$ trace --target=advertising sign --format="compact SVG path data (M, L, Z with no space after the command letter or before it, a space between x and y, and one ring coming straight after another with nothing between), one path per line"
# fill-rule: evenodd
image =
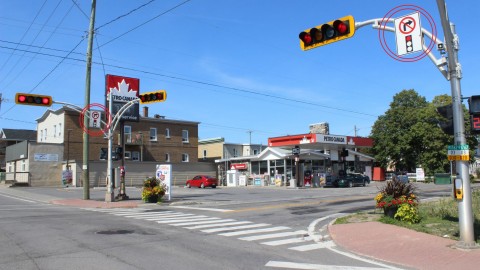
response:
M156 165L156 178L160 180L160 182L164 184L166 188L166 192L165 195L168 195L168 200L171 200L171 174L172 172L171 167L172 169L171 164L159 164L161 165Z
M109 95L110 91L112 91L112 110L111 114L112 116L116 115L121 108L128 102L135 99L139 97L139 79L135 78L131 78L107 74L106 77L106 106L108 109ZM139 122L139 104L137 103L131 107L122 115L121 120Z

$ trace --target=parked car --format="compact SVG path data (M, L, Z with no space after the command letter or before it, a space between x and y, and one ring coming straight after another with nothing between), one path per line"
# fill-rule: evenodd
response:
M337 179L336 184L337 187L346 187L361 186L365 186L370 183L370 179L368 176L361 174L357 174L349 173L344 176Z
M336 187L337 185L337 180L336 176L332 175L327 175L325 180L325 184L324 187Z
M214 177L209 176L205 175L198 175L194 177L193 178L186 181L186 187L190 188L191 187L197 187L202 188L209 187L216 188L216 187L218 184L218 179L217 179Z

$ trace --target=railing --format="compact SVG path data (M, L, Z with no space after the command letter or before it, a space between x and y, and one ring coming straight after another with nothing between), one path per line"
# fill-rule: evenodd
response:
M7 172L6 175L5 179L5 183L20 184L25 184L30 185L30 173L28 172Z

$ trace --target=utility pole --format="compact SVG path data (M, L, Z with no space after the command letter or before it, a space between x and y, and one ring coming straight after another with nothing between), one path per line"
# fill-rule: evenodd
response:
M91 75L92 53L92 49L94 29L95 14L96 0L92 0L90 21L88 38L87 55L86 77L85 92L85 107L89 106L90 102L90 93ZM89 170L88 166L89 156L89 133L88 135L89 127L89 117L84 117L84 126L86 130L83 134L83 164L82 168L83 172L83 186L84 200L90 200L89 185ZM90 115L89 111L87 115Z
M461 77L461 67L458 61L458 54L459 46L458 37L456 34L454 24L450 23L447 12L445 0L437 0L443 31L445 36L446 50L448 54L448 74L447 79L450 80L452 100L452 104L454 131L454 145L466 145L464 121L461 93L460 81ZM462 248L472 248L476 247L473 224L472 199L468 166L468 161L464 161L456 160L456 167L457 175L463 182L463 199L458 202L460 239L456 246Z

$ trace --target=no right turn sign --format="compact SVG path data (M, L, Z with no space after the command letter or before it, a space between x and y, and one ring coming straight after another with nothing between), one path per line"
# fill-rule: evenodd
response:
M423 42L420 21L420 14L417 12L395 19L394 21L395 27L395 31L397 50L397 54L400 56L424 50L422 49Z

